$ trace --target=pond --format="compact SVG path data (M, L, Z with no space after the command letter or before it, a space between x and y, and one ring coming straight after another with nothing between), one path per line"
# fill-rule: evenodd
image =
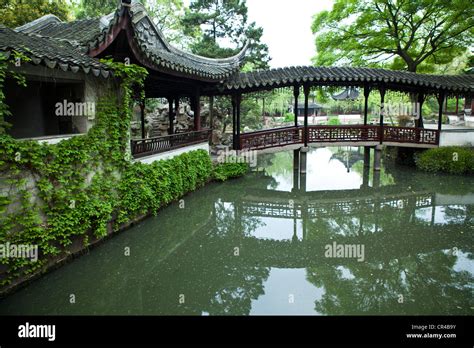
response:
M246 177L219 184L211 184L164 209L157 215L119 234L81 257L33 282L16 293L0 301L0 314L97 315L258 315L262 314L303 315L383 315L406 314L472 315L474 311L473 291L474 177L435 176L387 163L376 173L364 163L363 148L345 147L312 149L308 155L307 175L294 171L294 151L259 155L258 164Z

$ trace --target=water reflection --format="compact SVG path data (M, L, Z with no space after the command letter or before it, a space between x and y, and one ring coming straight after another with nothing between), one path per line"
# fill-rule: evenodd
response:
M301 314L473 314L473 285L474 179L425 175L405 169L383 167L380 173L373 172L362 151L357 148L312 150L308 155L308 173L302 177L295 168L294 152L285 152L261 156L258 169L244 178L219 185L211 185L185 198L185 209L172 205L158 215L119 235L87 255L33 283L22 291L0 302L0 314L192 314L196 315ZM335 243L342 245L365 245L365 255L363 263L354 258L327 258L324 246ZM76 304L69 304L69 294L76 294ZM124 256L124 247L130 247L131 257Z

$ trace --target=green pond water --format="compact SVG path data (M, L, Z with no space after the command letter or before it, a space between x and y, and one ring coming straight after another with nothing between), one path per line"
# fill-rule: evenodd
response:
M385 166L379 175L374 175L372 168L364 169L362 148L319 148L308 153L308 173L303 177L293 170L293 151L258 156L258 167L245 177L220 184L211 184L159 212L158 216L152 217L107 241L85 255L31 283L14 294L0 301L0 314L142 315L206 315L313 314L317 315L376 314L453 314L472 315L474 311L473 281L474 199L474 177L465 177L427 175L406 167Z

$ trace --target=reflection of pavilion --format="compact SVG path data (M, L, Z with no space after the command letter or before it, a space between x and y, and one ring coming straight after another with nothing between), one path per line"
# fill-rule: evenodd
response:
M316 303L318 312L327 314L372 313L391 314L390 303L396 294L405 294L408 304L415 297L420 303L414 307L399 306L399 313L429 313L439 308L429 303L424 307L421 301L435 297L435 303L444 299L447 290L452 304L444 306L446 312L454 302L466 309L469 278L463 278L452 268L457 257L444 253L455 246L460 250L471 250L471 238L461 230L460 225L468 228L466 220L460 216L455 222L447 225L437 223L435 217L437 206L451 204L442 200L438 194L428 191L401 191L399 186L379 187L367 187L355 190L303 192L301 188L289 192L256 188L262 179L261 172L249 190L237 185L238 190L220 191L214 209L215 225L210 224L209 229L217 228L224 233L210 233L189 245L200 258L188 260L199 273L192 278L205 278L210 274L228 274L210 291L205 288L209 297L208 302L202 304L201 310L213 314L218 310L217 301L232 314L241 314L250 308L250 298L255 300L265 292L264 284L271 268L306 268L308 280L319 287L323 287L328 295ZM281 240L257 238L253 233L258 226L257 221L267 219L293 219L304 227L303 239L294 238ZM324 256L324 245L336 241L340 244L365 244L366 262L359 263L352 259L329 259ZM343 267L354 276L350 280L339 275L338 267ZM431 220L419 218L419 211L432 210ZM344 296L339 307L332 296ZM239 246L240 254L236 258L231 251ZM371 301L353 300L362 294ZM180 256L173 256L169 263L176 262ZM351 301L355 301L358 305L350 306ZM400 277L401 271L408 275Z
M339 151L337 152L332 155L331 159L335 159L340 161L340 162L344 164L348 173L350 172L350 168L356 163L361 160L364 160L364 156L359 152L359 147L355 147L356 151L351 151L352 147L347 147L347 151Z
M307 281L324 290L323 298L314 300L316 312L327 314L469 314L472 276L455 268L457 257L448 251L455 247L461 252L468 253L472 251L472 235L468 232L472 227L474 200L472 196L445 196L429 191L407 191L395 185L382 187L369 186L354 190L305 192L301 188L288 192L265 189L271 179L259 171L240 180L207 187L205 195L190 195L186 201L186 208L163 212L155 221L144 221L139 233L123 234L114 239L119 245L105 244L92 255L80 261L91 263L83 269L94 269L93 275L78 276L78 272L58 271L68 288L74 288L82 301L72 308L65 300L62 306L56 299L64 295L64 287L52 286L48 280L39 292L32 291L9 306L13 311L35 305L44 313L86 314L81 309L93 308L97 313L118 314L177 314L246 315L251 313L252 301L259 300L266 292L265 288L271 269L305 269ZM257 238L256 233L268 219L279 222L292 220L304 228L303 238L291 238L291 230L287 239ZM365 262L350 259L324 257L324 246L335 241L339 244L365 244ZM459 208L449 223L439 223L439 207L445 210ZM123 245L130 247L135 257L123 258ZM407 304L396 304L398 294L403 294ZM185 303L178 302L180 294L185 295ZM341 268L352 277L343 277ZM73 263L78 271L82 268ZM236 257L235 247L240 251Z

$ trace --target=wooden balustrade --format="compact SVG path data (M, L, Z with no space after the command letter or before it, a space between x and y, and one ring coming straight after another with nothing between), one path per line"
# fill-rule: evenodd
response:
M357 142L380 141L380 132L378 126L360 125L345 125L343 126L312 126L308 127L308 142L311 143L353 142Z
M408 143L415 144L434 145L438 145L439 141L439 131L437 130L420 128L400 127L384 126L384 130L383 141L385 142Z
M170 135L144 139L135 140L131 140L131 149L133 157L137 158L145 156L168 151L174 149L202 142L208 141L212 130L203 130L201 131L197 131Z
M304 139L303 136L304 127L286 127L284 128L274 129L241 134L241 149L262 149L274 147L294 144L303 143Z
M308 135L308 143L332 143L336 144L353 143L373 143L375 142L402 143L418 145L431 145L435 146L439 144L439 131L430 129L386 126L372 125L341 125L339 126L309 126L307 129ZM266 130L242 134L240 139L241 145L241 149L251 149L256 150L288 145L304 143L305 131L305 127L288 127L284 128Z

